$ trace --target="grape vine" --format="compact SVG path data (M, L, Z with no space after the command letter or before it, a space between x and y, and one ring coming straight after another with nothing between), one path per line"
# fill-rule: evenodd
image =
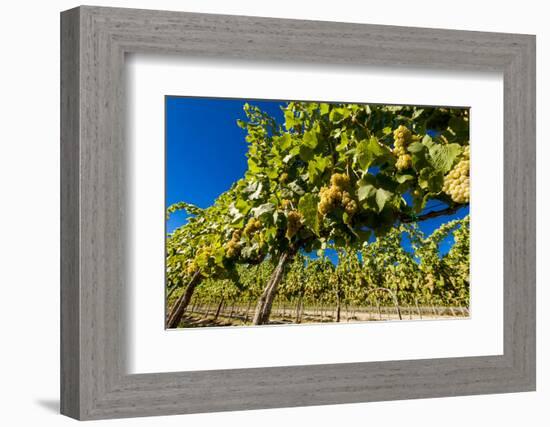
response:
M425 219L448 215L469 202L469 114L467 109L459 109L303 102L288 102L283 111L285 119L282 125L253 105L244 104L247 120L237 122L246 131L248 170L206 210L183 202L169 207L167 214L184 209L189 215L188 222L167 236L166 271L168 298L167 327L177 327L190 304L196 298L206 303L218 299L240 307L251 304L255 308L250 320L255 324L269 323L273 305L298 304L296 319L300 320L300 306L335 306L335 319L340 319L342 307L370 304L444 305L467 306L469 297L468 260L469 220L450 221L428 237L422 234L417 224ZM440 242L453 232L455 243L444 257L439 252ZM339 252L339 263L335 265L322 255L329 247ZM413 251L406 251L401 243L404 235L410 240ZM321 257L313 260L303 256L317 251ZM436 201L439 209L427 208Z

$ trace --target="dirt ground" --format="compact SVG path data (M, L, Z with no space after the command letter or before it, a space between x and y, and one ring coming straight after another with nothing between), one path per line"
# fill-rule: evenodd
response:
M340 323L379 321L434 320L466 318L470 317L467 308L455 307L400 307L400 313L393 307L381 307L379 311L376 307L351 310L341 310L340 317ZM230 309L228 308L215 316L215 311L206 309L198 311L186 313L181 322L179 327L190 328L220 326L250 326L254 311L250 310L247 315L246 309L236 308ZM336 319L336 313L334 308L322 310L318 309L306 308L296 317L296 309L287 309L277 308L272 311L269 324L273 325L282 324L291 324L334 323Z

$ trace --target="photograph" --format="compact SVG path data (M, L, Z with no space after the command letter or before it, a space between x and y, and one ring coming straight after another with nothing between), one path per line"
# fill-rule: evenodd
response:
M182 328L337 323L408 320L461 319L470 317L470 108L463 106L435 106L197 97L166 95L165 100L165 256L166 329Z

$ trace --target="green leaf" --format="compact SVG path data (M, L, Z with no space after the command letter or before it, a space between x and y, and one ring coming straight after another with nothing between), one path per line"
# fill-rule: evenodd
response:
M381 188L378 188L376 192L376 201L378 208L378 209L380 213L383 209L387 201L391 198L393 194L390 192Z
M317 212L317 207L319 200L315 194L309 193L300 198L298 205L298 209L304 219L304 223L312 230L318 235L319 233L319 220Z
M261 169L253 159L249 158L248 161L248 171L253 174L256 174L260 172L261 170Z
M439 193L440 192L443 185L444 177L442 173L440 173L436 172L429 177L428 182L428 190L431 192L435 193Z
M333 108L330 113L329 118L330 121L334 123L339 123L347 118L351 113L350 109L344 108Z
M242 199L237 199L237 201L235 203L235 207L243 214L247 214L250 210L251 206L250 205L246 200Z
M461 154L462 150L460 144L448 144L446 145L434 144L429 150L431 161L430 161L434 169L443 174L449 172L458 156Z
M308 177L310 183L315 183L317 179L327 168L331 163L331 157L325 157L318 155L308 163Z
M249 197L250 200L255 200L260 199L263 186L261 182L260 183L259 181L256 189Z
M365 140L361 140L357 145L355 155L356 162L357 162L363 171L366 171L372 162L373 158L369 150L369 143Z
M340 138L342 133L342 129L340 128L336 128L331 131L330 136L331 137L335 139L336 139Z
M376 188L371 184L361 184L357 190L357 194L359 201L363 201L375 195L376 193ZM360 180L359 183L361 182Z
M418 153L425 149L425 147L422 143L418 142L412 142L407 148L407 150L411 153Z
M377 138L373 136L369 139L368 143L368 147L371 153L374 157L378 157L384 155L385 153L384 149L383 148L379 143Z
M265 172L268 178L269 178L272 180L276 180L279 176L279 172L276 168L272 167L267 169L266 168Z
M344 223L345 224L350 225L350 221L351 219L347 212L343 212L342 219L342 220Z
M286 109L284 112L285 122L285 127L289 130L299 123L300 122L296 120L294 116L294 112L290 109Z
M420 172L418 176L418 183L421 189L427 189L428 187L428 180L430 176L431 172L431 168L427 167L424 167Z
M336 147L336 151L340 152L345 150L348 147L349 143L349 139L346 133L345 132L340 134L340 142Z
M288 184L288 186L293 192L299 196L301 196L305 194L305 192L303 188L295 181L292 182Z
M322 103L319 105L320 113L321 115L325 115L329 112L329 108L330 108L328 103Z
M308 147L312 149L314 149L317 147L318 143L317 135L315 131L313 130L309 130L304 133L303 138L303 144Z
M305 145L300 145L299 150L299 154L301 159L306 162L310 161L313 157L313 150L309 147Z
M413 175L409 175L405 174L406 175L396 175L396 181L400 184L401 184L407 181L414 179L414 177Z
M376 161L382 159L386 160L390 157L390 153L388 149L380 144L376 137L372 136L369 140L361 140L357 145L356 149L355 158L357 162L363 171L367 171L371 164Z
M415 110L411 118L413 120L417 119L424 111L424 109L420 108Z
M278 137L274 137L274 139L279 146L281 150L286 150L290 147L292 143L292 139L290 135L291 134L286 133Z
M423 143L426 147L430 148L434 143L432 140L432 138L429 134L425 134L422 140L422 145Z
M257 218L258 218L263 215L268 214L273 212L276 206L272 203L265 203L255 208L251 209L252 214Z

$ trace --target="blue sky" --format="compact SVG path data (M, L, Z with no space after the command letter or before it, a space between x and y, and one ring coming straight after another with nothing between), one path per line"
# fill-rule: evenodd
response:
M262 101L243 99L198 98L167 96L165 112L166 116L166 207L181 200L204 208L210 206L216 198L230 187L232 183L243 176L247 166L246 156L247 144L244 139L245 131L237 126L236 119L246 119L242 106L246 103L257 106L279 121L284 121L280 107L286 103L278 101ZM456 218L463 218L470 210L466 206L453 215L431 219L419 224L424 233L429 234L443 223ZM186 213L176 211L167 222L167 232L169 233L186 222ZM446 253L452 243L452 235L441 244L441 252ZM440 208L438 200L428 203L427 210Z

